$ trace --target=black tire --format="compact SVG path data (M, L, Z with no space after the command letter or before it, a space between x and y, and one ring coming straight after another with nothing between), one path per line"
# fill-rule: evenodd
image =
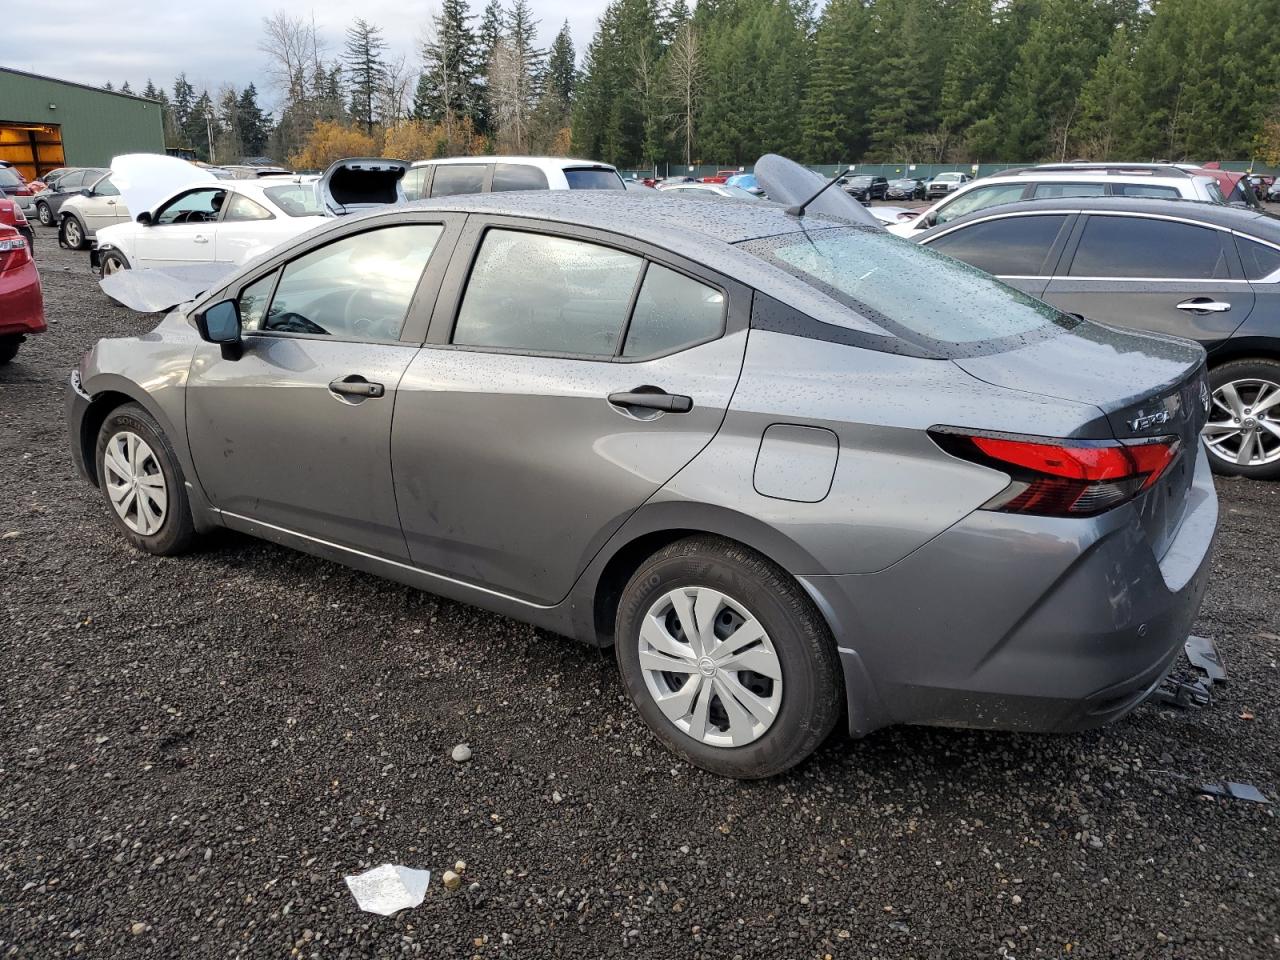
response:
M1253 381L1263 381L1280 387L1280 362L1269 359L1257 358L1230 361L1211 368L1209 372L1210 389L1215 393L1226 384ZM1223 475L1240 476L1258 480L1280 480L1280 458L1268 464L1244 465L1231 462L1210 448L1210 465L1214 472ZM1280 427L1280 406L1271 408L1263 414L1264 418ZM1210 414L1211 421L1226 415L1215 402ZM1241 386L1240 396L1247 402L1255 388ZM1267 441L1280 441L1268 433ZM1275 446L1269 442L1269 448Z
M823 618L794 579L772 561L734 542L711 536L697 536L678 541L653 555L639 568L624 589L618 611L615 649L620 671L632 701L651 730L673 752L702 769L727 777L747 779L771 777L803 761L827 738L843 713L844 685L835 643ZM711 587L742 605L764 628L776 653L783 685L775 719L756 740L741 746L716 746L702 742L679 728L659 708L648 688L640 661L640 628L651 607L678 587Z
M4 365L10 363L17 355L20 346L26 338L22 335L9 335L7 336L0 336L0 365Z
M129 542L138 549L155 555L168 556L179 554L189 549L196 537L181 467L170 443L155 419L138 403L128 403L111 410L100 429L95 448L95 461L100 490L113 520ZM108 469L105 463L107 448L112 439L123 432L132 433L144 440L152 453L155 464L163 475L167 497L167 503L162 520L155 532L144 534L131 528L115 509L108 488Z
M53 214L47 203L41 202L36 203L37 218L42 225L47 227L54 225L54 219Z
M73 215L67 215L62 218L59 238L62 245L73 250L81 250L87 247L87 232L83 224Z
M104 277L119 270L132 268L129 262L122 252L112 247L107 247L99 250L99 276Z

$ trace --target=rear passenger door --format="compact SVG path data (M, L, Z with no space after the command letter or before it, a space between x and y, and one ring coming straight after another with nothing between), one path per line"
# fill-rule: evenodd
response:
M1042 297L1060 309L1113 325L1180 336L1197 340L1210 350L1226 339L1243 323L1253 308L1254 294L1243 275L1231 232L1178 218L1138 214L1091 214L1079 218L1072 244Z
M711 440L722 421L742 365L751 300L747 289L699 266L614 235L510 219L471 216L445 279L426 344L407 369L398 392L392 438L396 499L413 564L501 593L545 605L562 600L585 565L622 523Z

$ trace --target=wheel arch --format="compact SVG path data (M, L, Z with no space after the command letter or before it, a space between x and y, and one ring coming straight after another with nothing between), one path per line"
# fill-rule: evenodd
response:
M1273 337L1257 336L1231 337L1208 354L1207 365L1210 370L1229 362L1254 359L1280 362L1280 341Z

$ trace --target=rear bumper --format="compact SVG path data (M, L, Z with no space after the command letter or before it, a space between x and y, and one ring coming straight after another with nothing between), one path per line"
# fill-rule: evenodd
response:
M839 640L848 689L851 733L860 734L896 722L1047 732L1086 729L1118 719L1143 702L1177 659L1205 594L1217 522L1217 504L1205 450L1201 447L1182 525L1162 558L1156 559L1130 505L1090 520L1061 520L978 511L897 564L877 574L807 578L802 581L828 617Z
M44 332L47 328L44 316L42 290L38 271L34 262L0 273L0 336L31 334Z

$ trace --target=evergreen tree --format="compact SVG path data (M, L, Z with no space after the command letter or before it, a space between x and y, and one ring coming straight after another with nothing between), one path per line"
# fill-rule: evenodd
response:
M996 146L994 142L995 122L988 120L994 112L1003 86L1001 50L992 0L961 0L954 14L951 46L943 72L938 115L940 125L964 145L960 151L969 160L989 159Z
M343 58L351 87L350 114L353 120L371 134L375 123L375 103L386 78L386 66L384 54L387 45L382 36L380 28L361 18L357 18L347 31Z
M181 131L185 145L192 147L200 160L209 161L216 156L214 146L217 142L221 128L212 99L207 91L202 91L200 95L194 102Z
M125 81L119 89L119 92L130 95L132 95L133 92L128 81Z
M469 24L472 18L465 0L444 0L440 13L434 19L434 37L423 46L422 54L423 66L414 97L413 114L415 118L433 123L451 124L456 119L470 118L474 122L479 119L482 91L478 41Z
M548 57L546 83L548 92L553 95L566 107L572 102L576 73L576 55L568 21L565 20L553 43Z
M481 78L481 87L478 108L478 127L482 133L491 133L493 126L489 92L487 88L487 79L496 49L504 34L506 21L506 16L500 0L489 0L482 14L477 32L477 69Z
M245 154L244 142L240 109L240 98L234 86L228 85L222 89L217 102L217 117L220 127L220 133L216 141L216 155L221 163L237 163Z
M868 93L867 62L870 15L861 0L830 0L823 12L815 34L813 69L801 110L802 156L814 162L831 162L860 157L868 142L867 121Z
M180 146L190 147L194 142L189 136L189 126L196 98L194 88L187 80L184 73L180 73L174 80L171 113L174 137Z
M238 112L244 156L261 156L265 154L271 130L271 117L262 111L257 99L257 92L255 86L251 81L240 94L238 102Z

